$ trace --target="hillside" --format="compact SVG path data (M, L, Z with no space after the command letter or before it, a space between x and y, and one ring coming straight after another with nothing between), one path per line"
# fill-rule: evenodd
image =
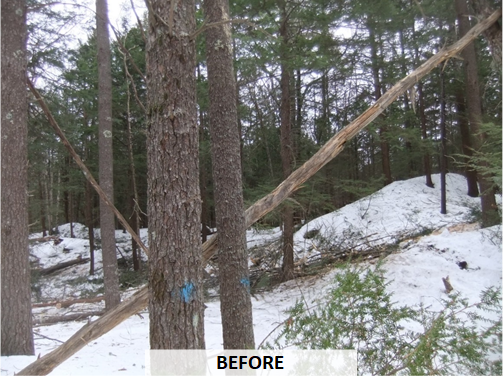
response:
M423 177L396 182L371 195L334 212L311 221L302 226L295 235L295 247L298 271L319 262L328 262L333 258L365 253L366 264L375 264L377 255L385 256L384 268L388 279L393 280L388 288L397 304L412 305L421 303L434 309L441 309L441 300L447 298L441 277L449 276L455 290L472 303L477 301L482 290L491 286L502 287L501 226L480 230L477 223L479 199L465 196L465 178L451 173L447 179L448 215L439 214L439 175L434 175L435 189L425 187ZM129 319L79 352L56 369L52 375L145 375L145 350L149 348L148 333L148 315L146 311ZM268 334L287 317L284 312L302 297L308 302L321 297L329 288L339 269L327 266L315 274L294 280L254 294L252 301L253 306L256 344L261 343ZM34 292L34 300L47 302L80 297L97 291L100 287L101 271L93 277L87 277L88 263L68 268L55 275L39 279ZM59 228L62 241L58 246L51 242L33 244L31 251L33 263L43 268L68 260L88 257L88 242L85 229L79 225L75 225L74 238L70 238L68 224ZM260 264L250 262L253 271L274 269L280 261L264 254L274 248L280 233L279 229L263 231L251 229L247 233L249 247L253 256L262 255ZM88 320L35 327L36 355L44 354L52 350L81 327ZM207 349L219 349L222 343L219 300L208 300L205 312L205 335ZM104 304L77 304L67 308L46 307L34 309L35 319L66 313L100 310ZM2 375L12 375L37 357L2 357ZM117 230L118 257L128 259L130 236ZM460 269L459 262L467 262L467 269ZM102 258L97 250L97 267ZM127 289L123 295L127 296L135 289ZM146 230L142 230L141 236L146 241Z

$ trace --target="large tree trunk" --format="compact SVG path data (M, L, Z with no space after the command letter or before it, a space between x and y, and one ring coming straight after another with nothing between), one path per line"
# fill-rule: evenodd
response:
M282 168L284 179L292 173L293 159L292 117L290 71L288 64L289 55L288 50L289 46L288 25L288 14L285 1L280 0L279 5L282 15L281 26L279 31L281 39L281 49L280 53L281 75L280 84L281 94L280 117L281 158L282 162ZM283 241L282 246L283 253L282 278L285 281L293 278L294 272L293 240L294 228L294 213L289 201L285 201L282 213L282 221L283 225L282 236Z
M100 185L109 198L113 203L113 163L112 140L112 89L111 66L111 57L108 26L107 4L106 0L96 0L96 15L98 58L98 111L99 133L98 139L99 143L99 179ZM115 241L115 221L113 212L101 198L100 200L100 227L103 264L106 310L110 309L117 305L120 301L119 282L117 268L117 259Z
M237 121L238 122L235 78L233 66L233 56L231 34L231 25L228 23L206 29L206 51L208 70L210 131L211 135L216 225L220 234L218 258L221 309L224 349L255 349L253 328L249 273L243 198L240 147L240 138ZM204 10L210 24L229 20L229 7L228 0L204 0Z
M448 47L443 49L433 56L414 71L398 82L375 103L357 118L335 135L313 156L299 168L295 171L272 192L255 203L245 212L247 228L275 208L292 193L342 151L346 143L354 137L374 120L395 100L419 80L430 72L439 64L451 58L457 54L483 31L495 22L503 13L499 10L476 26L460 40ZM50 373L56 367L90 342L100 337L131 316L145 308L148 302L149 293L148 288L144 286L129 299L119 304L114 310L107 313L101 318L86 325L59 347L26 367L17 374L21 375L41 375ZM203 246L203 264L206 264L216 251L218 234L214 234ZM43 108L51 123L80 166L81 162L64 137L42 100L38 101ZM29 82L30 88L35 95L41 97ZM122 217L121 222L126 227L130 227ZM99 187L94 187L99 191Z
M201 204L199 185L198 142L195 69L196 65L195 42L189 37L196 29L194 0L165 1L161 0L151 0L149 7L149 39L147 59L148 101L148 112L150 116L147 147L148 153L148 174L149 260L149 289L150 349L205 349L203 325L203 295L200 228Z
M1 316L1 355L34 355L34 346L32 328L30 272L28 238L27 155L27 121L28 107L26 95L26 6L23 0L2 1L1 10L1 122L2 126L1 149Z
M478 151L484 143L486 136L481 132L482 116L482 107L478 76L478 70L476 52L473 41L461 53L464 60L467 105L470 127L473 135L474 149ZM491 226L500 223L500 217L498 213L492 181L488 174L488 164L480 159L477 163L478 167L477 171L477 175L480 191L482 211L482 223L484 227ZM462 36L470 30L469 13L466 0L455 0L455 5L460 32Z

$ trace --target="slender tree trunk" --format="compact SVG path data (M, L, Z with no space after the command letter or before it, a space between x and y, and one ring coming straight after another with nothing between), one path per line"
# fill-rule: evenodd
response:
M386 139L387 127L383 124L384 118L382 114L379 119L382 124L379 128L379 132L381 152L382 171L385 178L384 185L392 184L392 177L390 163L390 152L389 145ZM376 37L373 25L368 25L368 29L370 34L371 56L374 85L374 93L376 102L381 96L381 86L379 74L379 69Z
M40 219L41 223L42 235L43 237L47 236L46 220L45 205L45 199L42 182L41 175L42 174L39 174L38 181L39 192L40 208Z
M139 197L136 182L136 173L133 148L133 138L131 126L130 103L131 98L129 85L134 85L134 83L129 81L128 75L126 73L127 89L127 126L128 144L129 162L130 166L129 169L131 188L129 195L129 200L131 209L130 224L134 231L139 235L140 212L139 205ZM141 260L140 256L141 252L137 242L132 237L131 241L132 247L132 255L134 271L139 271L141 266ZM124 54L124 64L125 72L127 72L127 65L126 54Z
M472 197L478 197L479 193L476 170L470 164L473 154L473 150L470 129L467 120L465 101L463 90L461 89L456 92L457 122L459 126L461 136L462 150L466 157L464 158L465 164L465 172L468 189L468 195Z
M281 92L280 119L281 156L283 176L286 178L292 173L293 159L293 151L291 105L291 99L290 70L288 67L288 46L289 42L288 29L288 15L285 0L279 0L279 6L282 14L281 19L280 36L282 40L280 56L281 72L280 86ZM285 201L282 213L283 233L282 231L283 247L282 279L285 281L293 278L294 274L293 240L294 228L294 213L289 201Z
M86 182L85 194L86 202L85 211L86 223L88 228L89 248L90 254L89 275L94 275L95 271L94 264L94 236L93 213L93 197L92 188L89 182Z
M441 170L440 179L441 201L441 214L447 214L446 205L446 175L447 171L446 156L446 122L445 109L446 105L445 94L444 67L440 67L441 70L440 75L440 129L441 141L440 166Z
M2 1L1 8L1 123L2 127L1 148L1 273L1 355L34 355L34 345L32 327L30 271L28 239L27 153L27 138L28 130L27 123L28 107L26 91L26 5L23 0Z
M427 128L427 118L425 112L425 101L423 91L423 85L421 81L418 84L419 111L419 115L420 119L422 134L422 139L425 143L428 139ZM431 157L427 146L425 146L425 150L423 158L423 163L424 171L426 179L426 186L434 189L434 184L432 180L431 173Z
M417 163L413 156L413 150L411 141L408 138L405 143L405 146L408 153L407 157L409 161L408 162L408 177L414 177L417 175L417 171L416 167ZM416 113L416 109L415 96L412 96L411 93L415 93L415 87L410 88L410 95L403 95L403 103L406 115L411 109ZM399 32L400 39L401 57L401 62L402 76L406 76L408 71L406 64L406 49L404 39L404 34L402 29ZM404 127L406 129L412 129L413 125L409 116L405 116ZM401 27L405 28L404 22ZM411 108L410 105L410 100L411 102Z
M478 76L478 72L476 52L474 42L471 42L461 53L464 63L466 87L466 96L470 127L473 135L473 145L475 150L479 150L487 137L481 132L482 116L482 107ZM498 213L492 181L488 174L484 172L488 169L488 164L480 160L477 163L478 166L477 173L481 199L482 213L482 223L484 227L491 226L500 223L500 217ZM465 0L455 0L455 5L460 33L462 36L470 30L469 15L469 11Z
M98 111L99 133L98 139L99 147L99 179L100 185L109 198L113 203L113 163L112 140L112 89L111 66L111 57L109 37L107 4L106 0L96 0L96 15L98 58ZM100 226L103 264L106 310L111 309L120 302L120 297L115 239L115 220L113 212L104 201L100 199Z
M223 24L206 30L206 50L208 70L209 98L209 113L212 147L212 157L216 219L216 225L220 234L218 258L221 309L224 349L255 349L253 328L249 273L243 198L241 164L235 77L233 66L233 56L230 24ZM204 10L209 23L213 23L230 20L228 0L204 0Z
M201 261L201 203L199 186L198 135L195 70L196 66L195 42L190 36L196 29L194 0L165 1L161 0L150 0L149 5L149 27L147 63L148 110L149 118L147 151L149 173L148 177L149 255L149 291L150 349L205 349L204 335L203 272Z

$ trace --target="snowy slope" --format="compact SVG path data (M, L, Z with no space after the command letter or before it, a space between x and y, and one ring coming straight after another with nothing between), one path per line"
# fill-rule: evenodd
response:
M422 302L434 309L440 307L440 299L447 297L441 279L449 275L452 286L471 302L477 301L481 291L490 286L502 287L502 254L500 226L479 230L472 217L479 206L479 200L465 196L465 180L462 176L450 174L447 181L448 215L439 214L439 175L434 175L435 189L427 188L422 177L394 183L368 197L307 223L295 234L296 252L299 258L313 257L329 246L340 248L356 249L384 244L394 244L403 239L396 252L386 257L384 265L388 278L395 280L389 287L397 303L412 305ZM148 315L145 311L141 316L134 316L83 349L53 371L52 375L145 375L144 351L148 348ZM285 319L284 311L293 305L297 299L304 298L307 302L320 297L329 289L337 270L333 269L326 274L286 282L270 291L257 294L252 298L256 343L258 344ZM36 355L51 351L80 328L86 322L70 322L35 328ZM219 301L206 302L205 319L205 336L207 349L219 349L222 343ZM44 244L32 250L32 254L44 265L53 265L61 260L60 249ZM32 361L35 357L1 357L2 375L12 375ZM279 229L268 232L249 230L247 234L249 247L268 242L279 236ZM80 239L63 238L66 246L73 248L71 253L86 255L86 239L83 233ZM118 231L119 244L125 254L129 236ZM319 236L305 240L306 231L319 229ZM456 263L466 260L469 269L462 271ZM62 292L64 288L45 290L55 295Z

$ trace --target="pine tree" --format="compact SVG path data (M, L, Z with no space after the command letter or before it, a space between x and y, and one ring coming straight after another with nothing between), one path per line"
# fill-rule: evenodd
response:
M32 328L30 270L28 243L27 149L27 119L28 107L26 91L26 3L21 0L2 1L1 12L1 46L2 74L1 117L2 121L1 156L1 185L2 189L1 202L1 215L2 221L1 244L1 355L34 355L34 345Z
M197 110L196 105L196 83L195 79L196 59L195 43L191 36L195 31L195 5L193 0L166 1L152 0L149 4L149 28L147 62L148 111L149 118L147 150L149 174L148 179L149 255L149 289L150 349L204 349L203 299L201 241L200 233L201 205L199 186Z
M218 244L219 248L218 257L221 309L224 349L255 349L254 338L246 240L246 231L243 198L241 165L235 78L233 66L233 52L231 32L231 25L221 22L230 20L228 0L205 0L204 5L206 17L209 23L222 23L206 30L206 51L208 71L209 99L209 112L212 148L212 154L216 224L219 235Z
M108 28L107 0L96 0L97 45L98 49L98 120L99 132L98 136L99 150L99 184L112 202L114 193L113 184L112 118L112 89L111 66L111 57ZM104 201L100 199L100 225L104 280L106 309L108 310L120 303L120 298L115 239L115 218L113 212Z

